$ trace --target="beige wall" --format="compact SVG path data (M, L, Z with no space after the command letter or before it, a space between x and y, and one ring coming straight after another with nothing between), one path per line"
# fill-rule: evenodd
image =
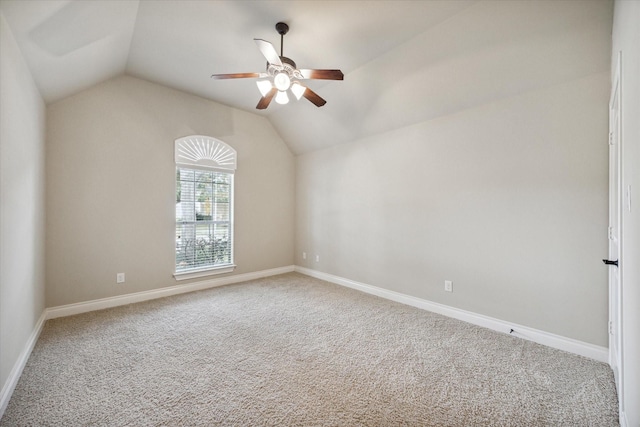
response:
M628 426L640 426L640 47L640 1L616 1L614 17L612 59L616 61L618 52L622 51L621 99L622 155L623 153L622 180L623 193L631 185L631 210L625 208L622 213L622 249L620 265L622 276L622 292L623 306L622 310L623 356L625 367L624 389L623 393L624 399L623 406L626 416Z
M339 145L298 156L296 171L296 263L313 269L597 345L607 346L607 270L600 261L607 253L607 126L611 33L613 3L607 1L569 2L479 2L344 77L346 86L352 77L368 81L367 94L353 94L359 115L352 117ZM453 280L454 293L444 293L444 280ZM429 56L434 44L441 47L436 58Z
M5 387L10 373L27 343L44 308L44 188L45 106L6 22L0 13L0 389Z
M230 144L238 153L238 167L235 177L235 261L238 266L233 275L285 266L293 264L294 157L266 119L133 77L124 76L106 82L47 107L47 276L46 305L50 307L175 285L174 272L175 168L173 157L174 140L179 137L196 134L212 136ZM125 285L116 285L116 275L119 271L126 274Z
M336 147L297 157L297 207L296 264L339 276L598 345L607 346L607 273L600 260L606 254L607 200L607 108L609 73L602 73L573 82L533 92ZM444 280L453 280L454 293L443 292ZM303 250L313 256L302 259ZM320 254L320 263L315 262L315 254Z

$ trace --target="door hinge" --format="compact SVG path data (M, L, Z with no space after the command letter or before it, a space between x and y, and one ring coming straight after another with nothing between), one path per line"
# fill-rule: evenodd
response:
M609 145L613 145L614 143L613 132L609 132Z
M614 334L613 329L613 322L611 321L609 321L608 326L609 330L609 334L612 335Z
M608 239L611 240L613 239L613 228L614 227L610 226L608 228Z

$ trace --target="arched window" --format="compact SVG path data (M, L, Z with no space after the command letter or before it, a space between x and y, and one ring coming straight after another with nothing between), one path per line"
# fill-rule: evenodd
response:
M176 186L176 219L175 278L179 280L229 272L234 270L233 247L233 181L237 160L237 153L233 148L223 142L208 136L192 135L175 140Z

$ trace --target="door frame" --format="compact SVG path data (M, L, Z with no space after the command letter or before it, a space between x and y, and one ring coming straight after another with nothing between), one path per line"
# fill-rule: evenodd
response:
M618 260L618 266L608 266L609 300L609 363L613 371L618 394L619 408L620 415L624 413L623 401L624 364L622 335L623 329L622 319L623 277L622 270L624 266L622 250L622 223L623 201L622 176L622 140L621 129L622 113L621 92L622 52L618 52L612 82L611 94L609 104L609 224L608 231L608 254L610 260Z

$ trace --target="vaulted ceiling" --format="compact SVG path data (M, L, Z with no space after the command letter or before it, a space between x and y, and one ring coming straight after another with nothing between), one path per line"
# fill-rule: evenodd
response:
M122 74L132 75L267 117L294 153L306 152L450 114L483 103L602 71L609 67L605 33L610 30L610 1L511 2L462 0L426 1L344 1L130 0L126 1L104 0L0 0L0 8L47 103L55 102L100 82ZM302 68L339 68L345 73L345 81L309 81L309 86L328 101L321 109L303 99L284 105L272 103L266 111L255 110L260 95L253 79L211 80L212 73L263 72L266 64L252 38L269 40L279 49L279 36L274 27L279 20L288 23L291 29L284 39L284 53Z

